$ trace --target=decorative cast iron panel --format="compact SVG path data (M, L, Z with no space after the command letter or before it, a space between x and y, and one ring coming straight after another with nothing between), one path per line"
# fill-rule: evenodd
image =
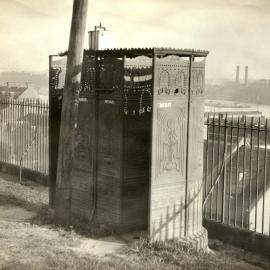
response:
M124 69L124 94L123 92L124 100L124 114L126 115L130 114L135 115L141 115L148 112L148 113L152 111L152 59L150 58L141 56L136 58L130 59L126 59Z
M88 53L88 54L85 53L84 55L82 69L82 75L81 86L80 97L81 97L85 98L91 96L89 95L94 94L95 89L96 75L96 65L95 56L93 53L92 55Z
M205 79L205 60L198 62L193 62L192 67L192 72L191 89L191 95L194 96L202 96L204 95Z
M152 154L151 183L150 228L150 237L155 240L161 240L183 236L184 230L185 183L186 169L186 153L187 133L188 99L189 62L177 56L169 56L161 59L156 59L156 63L154 68L155 74L153 108Z
M183 59L177 56L169 56L162 59L163 63L159 73L157 74L158 78L156 87L157 89L158 95L169 96L186 96L188 89L188 79L189 61Z
M162 175L173 171L180 174L178 175L184 178L185 172L185 152L186 122L186 108L181 108L166 108L158 109L157 114L157 137L156 164L155 179Z
M104 56L106 57L98 57L97 64L97 90L101 89L106 90L115 90L119 89L122 85L123 75L122 71L123 67L123 60L116 57L108 56Z

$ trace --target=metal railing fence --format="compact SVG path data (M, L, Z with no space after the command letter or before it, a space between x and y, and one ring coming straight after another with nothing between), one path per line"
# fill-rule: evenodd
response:
M49 158L48 151L49 144L48 123L49 107L47 101L42 101L38 99L14 99L7 97L0 97L0 162L11 164L19 167L25 168L48 175L48 162Z
M207 130L204 151L204 183L203 187L204 191L204 218L220 222L247 230L253 231L269 236L270 228L270 124L269 120L261 117L254 117L240 116L236 117L224 115L215 115L210 117L208 113L205 123Z

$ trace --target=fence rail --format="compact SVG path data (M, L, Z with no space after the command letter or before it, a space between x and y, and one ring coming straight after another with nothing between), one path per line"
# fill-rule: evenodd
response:
M253 231L270 236L270 147L270 124L269 120L262 118L242 116L236 117L229 117L226 115L218 115L210 116L208 115L205 122L207 133L205 142L204 175L204 218L220 222L247 230Z
M262 118L242 116L236 117L230 117L222 115L208 116L205 122L207 132L205 140L204 175L204 218L262 234L270 236L270 120ZM28 169L48 175L49 153L48 154L49 142L48 124L49 107L47 102L31 99L14 99L2 97L0 101L0 161Z
M14 99L7 97L0 97L0 161L6 163L36 171L48 175L48 169L49 160L48 152L49 141L48 126L49 107L47 102L36 99Z

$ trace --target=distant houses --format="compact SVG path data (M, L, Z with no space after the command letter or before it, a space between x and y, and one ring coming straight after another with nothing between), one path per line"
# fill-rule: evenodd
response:
M7 82L7 83L0 86L0 97L10 97L16 99L20 97L28 88L28 83L20 84L22 83L15 83Z
M43 98L41 99L38 91L29 84L19 84L9 83L0 86L0 162L18 165L23 161L23 166L30 169L38 167L38 170L47 171L46 162L39 163L41 152L45 160L48 155L48 97Z
M49 100L48 99L48 95L46 95L40 94L38 90L30 83L13 83L9 82L1 85L0 86L0 98L3 97L9 97L15 99L39 99L45 101Z

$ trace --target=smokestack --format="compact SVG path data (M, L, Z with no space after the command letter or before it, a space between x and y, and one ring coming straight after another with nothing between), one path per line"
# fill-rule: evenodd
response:
M236 81L235 82L238 86L239 82L239 78L240 68L239 66L236 66Z
M245 87L248 87L248 66L246 66L245 69Z

